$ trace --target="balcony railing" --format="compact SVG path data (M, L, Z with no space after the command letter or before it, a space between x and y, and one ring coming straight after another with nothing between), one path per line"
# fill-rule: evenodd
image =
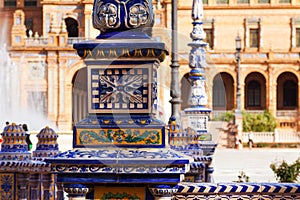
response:
M253 136L253 142L256 143L299 143L300 145L300 132L278 132L274 131L276 132L252 132ZM249 133L247 132L243 132L242 135L242 141L243 143L247 143L248 141L248 137Z
M276 116L279 117L296 117L297 115L297 110L277 110L276 112Z
M48 38L46 37L27 37L29 38L25 38L25 46L28 47L33 47L44 46L48 46ZM75 43L81 42L84 41L92 40L92 38L78 37L69 37L67 40L67 46L71 46L70 47Z

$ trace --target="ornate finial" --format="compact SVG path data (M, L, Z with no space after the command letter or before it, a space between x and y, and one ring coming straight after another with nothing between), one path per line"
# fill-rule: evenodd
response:
M52 32L53 31L54 23L54 18L52 14L50 18L50 23L49 32Z
M57 155L59 151L58 146L57 140L58 136L54 130L48 126L47 126L41 130L37 136L38 137L38 141L36 149L33 153L33 156L36 157L49 157Z
M28 150L28 145L25 140L26 136L26 132L22 127L22 126L15 124L17 123L13 123L10 125L6 126L1 134L3 139L3 143L1 144L0 159L5 160L26 160L30 159L31 155L31 154Z
M192 19L195 21L200 20L200 22L203 18L203 5L202 0L193 0L192 13Z

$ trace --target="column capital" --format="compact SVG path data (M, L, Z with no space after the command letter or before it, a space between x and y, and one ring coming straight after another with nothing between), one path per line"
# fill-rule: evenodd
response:
M67 193L70 200L85 200L86 194L91 191L90 190L88 186L81 184L64 184L64 191Z
M168 185L157 185L149 187L149 189L151 193L155 198L155 200L171 200L174 194L177 192L178 188L177 186L173 187L172 187Z

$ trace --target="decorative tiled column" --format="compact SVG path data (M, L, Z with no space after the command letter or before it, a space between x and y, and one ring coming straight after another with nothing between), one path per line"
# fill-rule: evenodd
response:
M31 154L28 150L28 146L25 140L26 133L22 127L13 123L4 128L3 132L1 134L3 139L3 143L1 144L0 159L0 178L2 178L0 186L0 191L1 195L0 199L19 200L27 200L28 198L31 200L41 200L40 183L40 174L46 174L50 172L50 165L42 161L42 159L32 159Z
M189 65L191 69L189 75L189 79L192 85L191 88L191 93L189 97L189 108L186 108L184 111L187 117L188 127L195 130L196 134L195 135L196 140L193 145L194 148L198 148L202 150L201 154L195 155L193 156L195 160L195 168L191 168L197 171L198 169L198 174L196 173L195 181L199 182L201 174L201 166L200 168L197 166L198 162L202 162L205 166L205 177L204 181L211 181L211 174L213 169L206 167L211 164L212 155L213 155L216 145L212 140L212 135L208 131L208 125L209 117L211 110L208 106L207 84L205 76L206 60L206 53L205 48L208 44L204 42L206 35L203 29L203 9L202 0L193 0L192 12L193 26L193 30L190 35L192 40L188 45L192 48L189 55Z
M59 182L56 182L56 189L57 187L56 198L58 200L63 200L64 198L63 184Z
M100 35L94 40L77 43L73 46L77 51L78 55L82 58L87 70L87 106L88 116L74 125L73 134L73 149L59 154L55 157L45 159L51 164L53 172L57 174L57 181L64 183L64 189L72 200L77 199L84 199L89 188L80 184L84 183L93 186L93 193L88 195L97 199L106 197L104 191L115 196L127 186L129 195L135 195L135 191L131 188L133 183L143 189L136 195L143 199L147 194L147 185L166 184L177 185L189 170L189 166L192 158L169 148L165 124L155 117L157 97L157 75L160 64L168 53L165 44L151 39L148 33L153 24L152 0L132 0L128 1L110 0L95 0L93 11L93 26L100 31Z
M28 190L29 178L29 174L25 173L20 173L22 174L17 174L17 180L19 191L19 195L18 193L19 200L27 200L28 198ZM33 199L31 200L36 200L34 199Z
M168 185L157 185L155 186L151 186L149 189L151 193L154 197L155 200L171 200L173 199L173 195L177 192L178 188L175 186L176 187L172 187Z
M36 150L32 152L34 157L39 160L42 160L48 157L52 157L57 155L59 152L58 144L57 142L58 134L51 128L47 126L45 128L41 129L41 131L37 134L38 142L36 146ZM56 176L48 172L49 173L37 174L33 174L31 178L32 184L32 195L35 195L31 198L35 198L39 199L40 194L39 193L39 188L35 187L39 187L40 181L42 185L43 196L43 200L50 200L51 193L50 189L52 182L52 176Z
M52 180L52 175L50 174L42 174L41 178L43 191L43 200L50 200L50 196L51 196L50 192L50 188Z

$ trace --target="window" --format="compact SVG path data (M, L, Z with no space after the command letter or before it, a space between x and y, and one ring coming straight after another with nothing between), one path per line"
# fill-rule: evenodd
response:
M209 46L210 49L214 48L213 47L213 30L211 29L206 28L206 30L204 27L205 34L206 32L206 37L205 42L207 42Z
M219 4L228 4L229 2L229 0L216 0L216 3Z
M203 4L206 5L208 4L208 0L203 0Z
M26 34L28 38L30 35L29 33L31 29L32 32L33 28L33 19L31 18L26 18L25 20Z
M249 0L237 0L237 3L240 4L249 4Z
M259 40L259 29L255 28L250 28L250 48L258 48Z
M291 24L290 22L291 28L291 42L290 40L291 48L292 50L296 50L300 48L300 15L299 17L291 18Z
M265 4L269 4L270 2L270 0L258 0L258 3Z
M260 107L261 105L261 85L256 81L250 81L248 85L247 86L247 106L250 107Z
M300 28L296 28L296 47L300 47Z
M226 92L224 86L224 84L221 78L221 77L218 79L214 80L213 91L213 107L221 107L225 108L226 106Z
M215 20L214 18L208 19L210 18L204 18L203 21L203 30L205 31L206 35L206 37L205 42L208 43L209 49L214 49L215 43Z
M297 87L297 83L296 83L293 81L289 80L285 82L283 86L283 94L284 92L283 99L283 105L289 107L296 107L297 105Z
M27 7L36 7L37 5L37 0L25 0L24 2L24 6Z
M68 37L77 37L79 36L78 29L78 22L74 19L69 17L65 19L65 22L67 27Z
M16 7L17 3L17 0L4 0L4 6L7 7Z
M253 50L257 51L261 50L258 48L262 48L261 44L263 43L261 35L262 33L261 18L252 17L250 18L246 18L245 21L245 43L245 49L248 50L253 51Z

